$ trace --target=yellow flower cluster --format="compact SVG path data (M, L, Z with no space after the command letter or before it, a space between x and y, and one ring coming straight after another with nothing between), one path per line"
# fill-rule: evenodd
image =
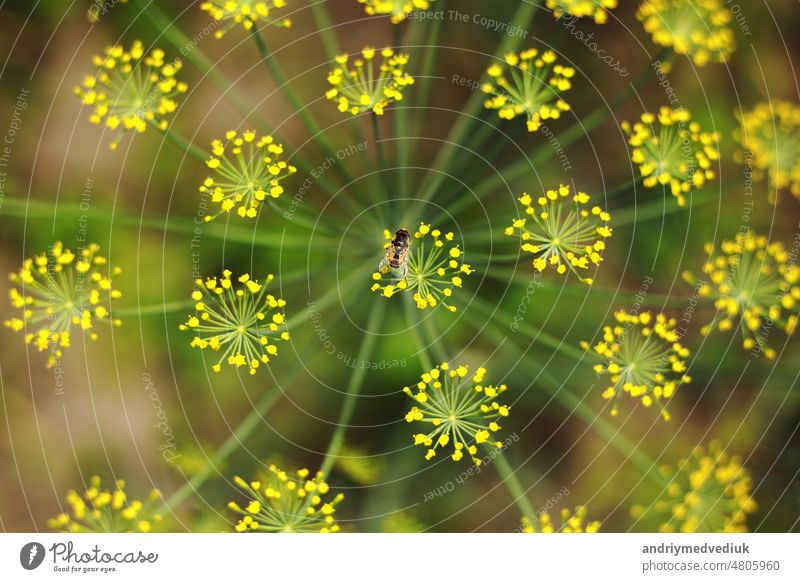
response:
M285 192L281 182L298 171L283 159L284 149L282 145L275 142L272 136L258 137L255 131L244 131L241 135L232 130L225 134L225 142L218 140L212 141L212 155L206 162L207 167L215 172L215 177L207 177L199 189L202 194L210 195L212 203L220 204L220 212L215 215L206 215L205 220L210 221L222 214L231 212L234 208L240 217L255 218L262 203L268 198L277 199Z
M608 14L610 10L617 8L618 0L547 0L546 5L548 9L552 10L555 18L561 18L564 14L576 17L589 17L599 24L607 23L608 18Z
M231 271L225 270L221 279L212 277L205 280L197 279L192 298L196 302L196 313L180 326L181 331L191 331L196 334L190 346L203 350L208 349L221 353L219 361L211 367L216 372L220 372L223 362L238 368L246 366L252 376L262 364L266 364L279 352L275 341L288 341L289 336L283 311L286 302L266 292L268 285L274 278L271 274L263 284L246 274L242 275L234 282Z
M662 475L670 479L665 498L656 502L654 509L664 520L659 528L661 532L704 533L747 533L746 519L748 514L756 511L757 505L751 494L752 482L749 471L737 456L729 456L717 442L712 442L706 450L701 447L695 448L690 458L681 460L676 470L666 466L661 468Z
M570 106L561 98L561 94L571 89L575 70L571 67L564 66L556 62L556 53L550 50L542 52L533 48L519 53L509 53L505 55L505 65L493 64L487 71L492 80L482 86L482 91L491 97L486 100L485 107L490 110L497 110L500 119L511 120L523 114L527 116L527 127L529 132L537 132L544 121L559 118L563 112L570 110Z
M414 235L416 242L408 249L408 276L404 279L396 280L390 268L373 273L373 283L371 290L388 298L403 292L413 292L413 298L418 309L423 310L441 305L451 312L457 312L457 307L449 303L455 289L463 286L463 278L475 272L470 265L463 262L463 252L457 244L453 245L454 233L450 232L445 233L429 224L422 223ZM386 229L384 235L387 241L391 241L393 235ZM388 278L389 282L384 282L384 278ZM387 242L386 248L391 244Z
M65 497L71 513L62 513L48 521L48 526L53 529L74 533L131 533L138 532L147 533L151 531L153 526L162 520L162 516L154 509L162 499L159 490L152 490L147 501L132 500L127 497L124 480L116 480L113 490L102 488L101 479L97 476L91 476L89 488L81 495L72 489Z
M595 533L599 531L601 525L599 521L585 522L587 511L585 506L577 506L573 512L566 508L562 509L560 513L561 523L560 527L555 526L548 512L542 512L533 520L524 515L521 519L522 529L522 533Z
M360 3L365 5L365 11L369 16L380 15L391 15L391 20L393 24L398 24L402 22L407 18L409 14L416 10L429 10L431 0L359 0Z
M252 29L256 23L263 22L269 26L275 26L288 29L292 24L290 18L273 18L272 10L285 8L287 4L286 0L211 0L201 2L200 8L217 21L225 23L222 28L214 32L216 38L221 38L239 23L248 31Z
M639 166L645 188L669 185L680 206L685 206L685 196L694 189L703 187L707 181L714 179L716 175L713 165L719 158L718 141L720 136L716 133L704 132L697 122L692 122L690 111L681 108L675 109L662 105L657 115L645 112L641 117L641 121L632 125L628 122L624 122L620 125L629 138L629 144L633 147L631 160Z
M344 495L340 493L326 501L325 497L331 490L321 471L309 479L309 469L301 469L293 476L273 465L269 465L269 472L264 481L254 480L249 483L239 477L234 477L235 484L243 490L248 498L248 503L244 508L234 502L228 503L229 508L243 516L235 526L235 532L331 533L340 531L340 527L335 521L334 515L338 504L343 500Z
M726 0L644 0L637 11L637 19L643 23L645 31L650 34L657 45L673 48L677 53L689 56L697 66L703 66L710 62L727 62L736 47L735 35L730 26L734 16L726 5Z
M406 415L405 420L409 423L420 422L433 426L429 432L414 434L414 444L428 448L425 457L428 461L436 455L437 449L452 444L453 452L450 456L453 461L460 461L466 453L478 467L482 462L477 456L477 446L484 443L502 449L502 443L493 439L493 435L501 428L497 421L509 415L509 407L498 403L495 399L507 389L507 385L493 386L484 384L485 368L480 368L470 377L468 367L463 365L452 369L448 363L443 363L421 375L421 380L414 388L406 387L402 390L417 402Z
M581 342L582 347L588 351L592 351L604 358L603 362L594 366L594 371L599 375L609 374L610 383L602 394L603 399L614 400L611 415L618 414L618 400L623 393L640 400L646 408L656 403L664 419L669 421L670 417L664 402L671 398L678 386L691 382L691 378L687 374L686 360L691 352L681 344L676 328L678 322L661 314L654 317L648 311L637 315L619 311L615 313L615 324L604 326L602 339L592 347L586 342Z
M87 333L92 340L98 339L93 326L96 320L110 321L115 325L120 325L120 320L110 320L110 302L121 297L121 292L113 288L113 281L122 271L118 268L108 268L106 258L98 254L100 247L94 243L75 253L64 247L61 242L57 242L44 253L25 260L21 269L8 277L14 285L8 292L13 307L22 310L21 316L5 321L4 326L16 332L24 331L26 343L33 345L41 352L49 350L48 368L53 367L71 344L70 330L74 326Z
M187 91L187 84L177 81L176 76L183 66L179 58L166 63L164 51L157 48L146 54L141 41L136 40L128 51L118 45L106 47L104 56L94 55L93 64L99 69L95 75L86 75L81 86L75 88L75 93L85 105L93 108L90 121L96 124L103 124L117 135L110 145L115 150L126 131L142 133L150 124L164 130L168 125L167 117L178 108L174 97Z
M593 280L582 275L593 265L597 267L602 261L601 253L605 248L605 240L613 235L613 229L607 225L612 217L598 206L587 209L591 197L580 191L572 197L570 186L560 185L558 189L547 191L534 202L532 197L526 193L518 199L525 209L526 217L517 219L504 231L507 236L518 236L522 241L521 251L535 255L533 266L539 273L551 266L561 275L571 271L584 283L591 284Z
M404 88L414 84L414 78L404 71L409 59L407 54L398 54L388 47L379 52L382 60L375 72L377 49L367 47L362 50L361 57L351 62L349 55L345 54L336 57L337 66L328 76L328 82L333 87L326 92L326 98L337 103L339 111L343 113L350 112L353 116L369 110L377 115L383 115L386 107L391 103L402 101Z
M737 115L742 128L735 133L735 137L752 156L751 164L754 169L754 176L761 180L766 172L773 188L790 190L795 197L800 198L800 142L796 139L800 128L800 105L777 99L769 102L763 102L756 105L753 110ZM736 152L740 161L745 161L746 152Z
M705 245L705 251L709 258L703 266L703 272L710 281L700 281L689 271L682 275L689 284L698 285L699 296L713 298L718 312L715 322L720 331L730 331L740 319L743 338L743 347L748 350L756 349L770 359L776 358L776 351L767 345L767 336L775 325L790 335L796 330L800 300L800 265L791 260L791 254L781 242L769 242L766 236L761 236L751 231L738 233L734 240L723 240L720 246L720 252L716 252L711 242ZM708 335L712 329L712 324L701 328L702 335Z

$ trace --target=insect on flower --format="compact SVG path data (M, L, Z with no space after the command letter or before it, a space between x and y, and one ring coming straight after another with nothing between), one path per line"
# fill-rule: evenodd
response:
M378 269L381 273L387 273L390 269L399 271L401 279L407 279L408 275L408 254L411 243L411 236L406 228L398 229L388 246L387 244L386 254L379 264Z
M372 277L374 282L371 288L372 292L379 292L387 299L399 293L409 291L414 292L413 298L418 309L422 310L435 307L442 303L448 311L455 312L457 308L449 303L455 289L463 286L463 277L474 272L470 265L462 262L463 253L458 245L449 246L455 237L453 232L444 233L428 224L422 223L413 236L416 240L414 252L410 252L411 238L407 229L400 229L393 237L388 229L383 232L387 242L385 255ZM402 276L386 282L385 277L392 277L392 271Z

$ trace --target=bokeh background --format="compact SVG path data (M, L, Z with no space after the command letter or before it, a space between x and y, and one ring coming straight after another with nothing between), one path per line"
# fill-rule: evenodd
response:
M449 1L444 8L470 16L470 21L415 21L400 26L411 73L432 57L434 72L381 120L389 170L375 175L375 154L368 119L344 118L324 96L328 63L313 13L304 1L289 2L294 27L264 31L274 54L298 94L336 148L368 144L339 163L356 180L347 183L336 168L325 175L342 190L334 197L314 183L299 205L319 222L315 233L268 210L254 222L217 220L192 247L200 181L208 170L151 129L110 151L110 136L87 121L88 113L72 93L104 46L139 39L176 57L180 52L138 2L116 3L94 24L85 17L89 1L0 2L0 135L6 135L19 94L26 94L19 130L15 132L0 213L0 273L8 273L56 239L72 245L82 227L121 268L123 327L103 329L99 342L74 341L57 371L45 369L45 357L25 346L22 336L0 328L0 528L5 531L38 531L63 508L66 491L82 488L90 475L125 479L134 497L156 486L167 497L184 490L161 527L173 531L221 531L235 520L225 503L239 497L231 476L256 476L270 462L316 470L327 448L355 368L371 305L384 299L369 292L370 276L382 254L382 233L363 239L364 220L378 211L366 202L376 195L390 201L382 208L391 231L424 185L430 184L440 148L475 93L459 79L480 80L506 35L471 21L475 14L508 23L521 2ZM632 518L631 506L651 503L661 492L635 461L639 451L660 464L674 464L696 446L718 439L750 469L759 510L747 519L752 531L798 531L800 454L797 344L775 332L776 361L749 358L737 335L698 335L714 311L698 308L685 342L691 349L691 384L681 388L670 404L671 422L629 400L612 419L588 361L567 358L528 328L514 332L510 326L532 278L528 260L516 261L516 245L501 232L517 212L515 197L566 181L600 199L635 176L619 122L665 103L664 89L652 78L600 125L565 148L572 169L567 173L550 148L523 174L505 182L503 168L549 147L547 138L481 109L458 148L424 215L434 216L462 198L457 212L438 223L463 235L468 260L477 270L457 296L458 313L426 312L424 328L453 360L488 367L490 381L507 383L513 410L503 433L520 437L506 453L535 508L566 489L565 506L586 505L605 531L652 531L658 524ZM740 45L730 64L698 68L679 56L668 78L682 105L722 137L720 179L705 188L702 196L680 212L660 191L638 188L608 201L620 219L592 289L545 272L524 316L525 323L571 346L594 337L616 309L630 309L645 278L652 277L647 306L681 318L693 293L679 273L701 269L704 243L735 236L745 205L745 177L734 159L735 112L771 98L798 101L796 34L800 2L740 2L751 36L734 24ZM403 417L411 402L399 390L423 372L401 301L391 301L370 360L386 369L368 370L330 484L347 495L336 513L345 531L511 531L519 526L519 511L491 467L429 500L468 467L466 463L426 462ZM325 154L276 85L247 34L238 27L219 40L208 34L209 17L192 1L158 2L160 8L245 98L249 111L240 111L208 75L187 58L181 76L191 86L174 118L174 127L203 148L230 129L273 127L286 147L322 164ZM177 328L188 312L172 304L187 301L196 264L205 276L227 269L275 274L290 317L301 315L279 357L253 377L227 369L217 375ZM550 45L577 68L569 116L549 124L556 137L577 119L613 102L659 52L634 16L637 3L624 1L607 25L577 24L632 72L627 78L613 72L543 9L538 9L521 47ZM329 0L327 4L342 51L394 43L387 19L367 17L356 0ZM790 246L800 219L799 202L784 194L778 207L768 202L768 184L756 183L750 226ZM336 353L330 356L313 325L309 304L336 288L335 300L320 307L320 319ZM289 182L282 204L286 209L306 178L300 173ZM479 200L471 188L492 177L489 195ZM235 433L245 418L253 423L246 440ZM442 26L436 47L426 47L433 26ZM266 414L252 414L271 394L275 398ZM284 248L258 243L284 236ZM355 215L341 196L364 207ZM11 315L7 301L0 305L0 319ZM1 277L0 294L5 298L9 281ZM196 491L186 483L203 476Z

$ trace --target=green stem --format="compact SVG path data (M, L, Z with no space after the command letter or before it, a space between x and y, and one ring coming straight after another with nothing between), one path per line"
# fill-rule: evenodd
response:
M421 200L427 201L432 198L448 175L447 171L454 156L460 150L456 145L465 143L470 134L473 124L478 116L485 100L485 95L479 91L475 91L472 95L451 129L433 163L432 168L437 171L430 172L422 188ZM539 8L540 1L521 2L511 22L512 26L519 26L521 30L528 30ZM523 39L522 35L504 37L495 53L495 57L499 59L508 52L518 49ZM409 224L416 223L425 205L420 203L415 210L409 212L405 222Z
M199 472L180 488L164 502L165 507L172 509L179 505L195 492L217 471L217 467L222 463L246 441L260 425L265 415L271 408L282 393L277 385L261 397L254 407L214 454L211 461ZM332 288L323 295L316 303L316 308L320 310L325 309L337 300L340 292L351 289L358 280L359 273L357 272L344 281L342 289ZM287 326L290 330L307 319L308 315L304 310L291 318L287 322ZM299 373L306 368L297 367L285 383L290 384Z
M497 454L497 449L485 445L485 449L489 455L495 454L492 464L496 469L503 483L514 500L515 503L523 515L533 518L536 513L529 500L526 491L524 491L514 469L511 466L504 453Z
M333 61L337 55L341 53L336 36L333 24L326 6L326 2L322 0L309 0L309 5L323 44L326 56L329 61Z
M166 303L149 305L136 308L114 309L111 315L115 318L136 318L183 312L193 307L197 302L191 301L176 301Z
M192 143L171 126L169 126L163 133L167 139L175 145L181 152L187 154L204 165L210 156L207 152ZM159 127L153 122L150 123L156 127Z
M251 35L255 42L262 58L273 77L280 90L300 117L303 124L311 136L322 148L327 156L335 158L337 150L327 136L324 131L309 112L305 103L299 98L268 46L264 38L255 27L251 31ZM343 164L334 164L335 171L341 176L348 184L352 179Z
M234 243L274 248L293 249L307 249L309 244L308 237L292 235L275 230L263 232L241 227L210 223L197 222L193 219L177 217L159 217L130 214L92 207L86 211L77 204L60 204L55 207L40 201L5 198L0 209L0 215L18 217L26 219L46 219L51 220L57 217L71 217L77 219L88 218L110 223L115 225L149 229L193 236L198 228L202 229L203 237ZM330 244L331 240L320 236L318 244Z
M357 401L366 373L366 367L360 366L354 371L349 380L345 398L338 418L336 427L328 447L320 469L324 474L328 475L343 445L345 433L356 406ZM365 331L365 335L362 341L357 357L358 362L368 362L373 352L377 338L376 332L382 323L386 305L386 301L381 298L376 298L377 302L373 306Z
M493 464L497 469L503 484L506 488L520 511L524 515L533 515L529 500L525 494L516 472L512 471L507 460L502 453L495 457ZM439 343L434 341L434 336L435 332L432 321L432 317L427 317L423 320L422 324L428 335L427 343L437 355L440 361L446 361L448 358L443 347ZM413 325L414 321L408 321L409 325ZM490 449L496 453L496 449Z

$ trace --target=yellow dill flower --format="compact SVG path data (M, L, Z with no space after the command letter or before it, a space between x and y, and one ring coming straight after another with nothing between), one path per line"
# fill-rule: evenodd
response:
M665 496L654 504L654 510L662 519L660 532L747 533L746 518L758 508L751 494L752 482L749 470L742 465L738 456L729 456L722 448L719 442L713 441L707 449L696 447L689 458L681 460L675 469L665 465L661 469L662 475L670 479Z
M218 140L212 141L212 155L206 162L207 167L215 172L215 176L207 177L199 189L201 193L210 195L212 202L220 205L220 212L215 215L206 215L205 220L210 221L224 213L230 213L234 208L240 217L255 218L259 207L266 198L278 199L284 192L281 182L298 171L283 159L284 149L282 145L275 142L272 136L258 137L255 131L245 131L241 135L232 130L225 134L225 142Z
M555 525L551 517L548 512L540 512L533 520L526 516L521 517L522 533L595 533L599 531L601 524L599 521L585 522L587 511L585 506L577 506L573 512L566 508L562 509L560 513L561 522L560 526Z
M527 116L527 127L529 132L539 131L543 121L560 118L562 112L569 111L571 107L561 98L561 94L571 89L575 70L571 67L563 66L556 62L556 53L550 50L542 52L533 48L519 53L509 53L505 55L505 65L494 64L486 71L493 81L483 84L482 91L491 97L485 101L485 107L490 110L497 110L500 119L511 120L523 114Z
M637 11L637 19L642 22L646 32L652 35L653 42L661 46L673 48L675 52L691 57L697 66L703 66L710 62L726 63L736 47L735 35L730 27L733 17L724 0L644 0Z
M99 69L95 75L87 75L81 86L74 89L75 93L86 106L92 107L90 122L103 125L116 134L110 148L115 150L126 131L142 133L150 124L164 130L168 125L167 117L178 108L174 97L187 91L187 84L179 81L175 78L183 66L179 58L166 63L164 51L157 48L146 53L141 41L135 40L128 51L118 45L106 47L104 56L94 55L93 64Z
M151 531L154 525L162 521L162 515L155 510L161 499L161 494L157 489L152 490L147 500L129 499L125 490L125 480L116 480L113 489L103 488L100 477L92 475L89 487L82 495L73 490L67 492L66 501L70 508L70 513L62 513L48 521L48 526L53 529L73 533L133 533L138 532L147 533Z
M564 14L576 17L589 17L599 24L607 23L608 17L608 12L613 9L617 8L618 0L547 0L546 4L548 9L552 10L555 18L560 19Z
M742 128L735 132L736 139L751 154L754 178L761 180L766 173L773 187L780 189L789 189L794 196L800 198L800 142L796 139L800 128L800 105L778 99L757 104L752 111L736 114ZM741 161L745 161L745 152L739 151L736 156Z
M256 23L261 22L268 26L274 26L282 28L290 28L292 23L289 18L273 18L272 10L285 8L287 4L286 0L211 0L200 3L200 8L216 20L223 23L222 28L215 31L214 35L217 39L221 38L234 27L240 24L247 30L251 30Z
M186 323L179 326L182 331L191 331L196 334L190 346L203 350L208 349L221 353L219 361L211 367L216 372L220 372L223 362L237 368L247 366L252 376L260 366L269 362L279 352L275 341L285 341L289 339L283 308L287 302L267 293L267 287L274 277L270 274L263 284L246 274L233 281L231 271L225 270L221 279L214 277L195 280L196 288L191 297L196 301L196 314L189 317Z
M437 451L451 445L453 451L450 456L453 461L459 461L467 454L477 466L483 463L477 456L477 446L484 443L502 449L502 443L493 439L493 435L501 428L497 421L510 415L510 407L497 403L496 398L508 389L506 385L494 386L484 384L485 368L480 368L470 377L468 367L463 365L453 368L446 362L423 374L414 388L404 387L403 391L417 402L406 415L405 420L409 423L420 422L431 426L429 432L414 434L414 444L428 448L425 457L428 461L435 456Z
M234 527L235 532L331 533L340 531L340 527L335 521L334 515L338 504L343 500L344 496L341 492L330 499L326 497L330 490L328 483L324 481L322 472L318 472L314 477L310 478L308 469L296 470L296 475L292 475L274 465L270 465L268 474L263 482L256 480L249 483L239 477L234 477L234 483L244 491L248 499L248 504L243 508L235 502L229 502L228 507L243 516Z
M668 186L681 207L685 205L685 195L695 189L703 187L707 181L714 179L716 175L713 165L719 158L718 143L719 137L718 133L704 132L697 122L692 122L690 111L681 108L675 109L662 105L657 115L645 112L641 117L641 121L632 125L626 121L620 125L629 138L629 143L633 148L631 158L633 162L639 166L645 188L652 188L658 185Z
M404 278L388 266L373 273L373 283L371 290L387 298L405 292L413 292L413 298L418 309L423 310L442 305L449 311L454 312L458 309L450 303L454 290L463 286L464 277L471 275L474 271L469 264L463 262L463 252L457 243L453 245L454 233L450 232L444 233L428 224L421 223L408 250L407 261L408 272ZM391 231L385 230L384 235L388 242L384 248L388 249L392 239Z
M106 258L98 254L100 246L91 244L75 253L65 248L61 242L56 242L46 252L24 261L22 268L8 277L14 285L8 292L12 306L22 311L21 315L4 322L4 326L16 332L24 331L26 343L33 345L41 352L49 351L47 367L53 367L63 355L63 350L70 347L72 326L76 327L87 333L92 340L98 339L94 327L95 321L108 321L117 326L122 322L110 319L110 302L121 297L121 292L112 286L112 281L121 273L121 269L108 267Z
M328 81L332 88L327 91L326 98L337 103L340 113L350 112L354 116L366 111L371 111L377 115L383 115L386 107L391 103L401 101L403 97L402 93L406 87L414 84L414 78L404 71L409 58L407 54L398 54L388 47L379 52L382 60L376 72L375 65L377 51L373 48L364 48L360 57L351 62L349 55L345 54L335 57L338 65L328 76Z
M750 231L737 234L734 240L723 240L717 253L711 243L707 243L704 249L709 258L703 266L703 272L710 281L699 281L689 270L683 274L684 280L693 285L698 285L699 296L713 298L718 312L714 322L720 331L730 331L739 320L743 336L743 347L748 350L756 349L770 359L776 358L776 351L769 347L766 341L771 329L776 326L790 335L796 330L800 300L800 267L781 242L769 242L767 237ZM702 335L708 335L712 329L712 323L701 328Z
M560 185L557 190L549 190L534 203L533 199L527 192L519 199L528 217L516 219L504 232L508 236L518 236L522 241L521 250L536 256L532 264L539 273L549 267L564 275L569 269L584 283L591 284L593 280L582 275L593 265L599 265L602 261L601 253L605 248L605 240L613 235L613 229L607 225L612 217L598 206L588 207L590 197L581 191L570 197L570 186Z
M360 3L365 5L365 11L369 16L380 15L391 15L391 20L393 24L398 24L405 20L412 11L419 10L429 10L431 0L359 0Z
M602 339L591 348L587 341L580 344L586 351L592 351L604 358L604 362L594 366L594 371L599 375L609 375L610 383L601 394L604 399L614 399L611 415L615 416L618 412L618 400L623 393L640 400L644 406L649 407L654 403L659 407L662 417L666 420L671 419L664 402L671 398L678 386L691 382L691 378L686 373L686 359L690 354L689 349L680 344L676 319L669 319L661 313L655 317L649 312L633 315L619 310L615 315L615 324L604 326Z

